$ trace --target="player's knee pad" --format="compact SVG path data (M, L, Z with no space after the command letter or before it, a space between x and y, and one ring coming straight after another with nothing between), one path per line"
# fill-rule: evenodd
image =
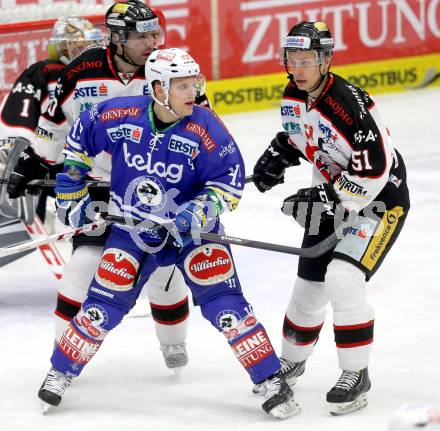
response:
M251 305L246 300L243 295L223 295L225 296L218 297L202 305L201 306L202 315L213 324L212 325L217 328L217 330L225 334L228 339L228 335L224 333L233 329L232 334L239 330L238 328L244 320L253 315L253 311Z
M345 310L356 309L362 306L366 301L366 287L365 274L357 267L350 263L340 259L333 259L328 266L325 282L334 310Z
M59 294L66 298L72 302L81 304L87 296L88 289L98 267L102 253L102 247L86 246L81 246L76 249L64 270L62 281L60 282Z
M289 310L298 310L306 314L314 314L318 310L326 309L325 308L329 300L329 296L325 284L326 283L307 280L300 277L297 277L287 312L289 316Z

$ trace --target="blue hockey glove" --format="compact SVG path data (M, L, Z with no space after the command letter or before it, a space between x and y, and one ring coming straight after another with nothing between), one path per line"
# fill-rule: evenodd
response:
M189 202L185 205L176 213L175 222L176 227L181 235L183 247L189 244L193 241L193 237L198 235L201 231L208 223L212 219L216 217L217 213L214 202L204 201L197 199L194 200Z
M88 208L91 201L85 181L85 172L82 168L70 166L67 172L61 173L56 175L56 187L55 185L57 215L61 222L72 227L79 227L85 224L93 222L95 214L92 208Z
M324 220L334 218L337 205L341 203L331 184L325 183L317 186L298 190L297 193L288 197L283 201L282 212L286 215L293 216L298 223L304 228L309 229L311 225L317 226Z

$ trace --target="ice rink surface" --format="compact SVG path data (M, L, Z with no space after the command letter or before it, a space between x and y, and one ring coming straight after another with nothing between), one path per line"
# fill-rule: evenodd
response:
M378 97L382 115L391 130L393 141L406 161L412 208L402 233L380 270L368 285L369 300L376 310L375 340L370 367L372 387L367 408L343 417L331 417L327 410L325 395L339 377L330 310L317 347L295 389L296 398L303 408L302 414L283 421L277 421L265 414L260 407L262 400L251 393L251 382L236 360L224 338L202 318L198 308L191 311L188 345L190 361L179 380L164 366L151 318L127 318L110 334L94 359L66 393L61 405L44 418L39 412L37 392L48 369L53 340L52 316L56 297L56 282L36 252L0 270L0 431L137 430L219 430L370 431L383 430L392 412L403 403L413 400L425 400L440 406L440 250L440 90L431 89ZM297 259L293 256L234 247L235 258L244 293L268 331L276 348L280 349L283 317L296 274ZM310 165L289 169L285 184L263 195L249 184L237 211L224 217L228 234L237 236L299 246L303 230L290 219L282 215L279 209L284 198L310 183ZM281 126L278 109L222 117L240 146L250 175L254 163Z

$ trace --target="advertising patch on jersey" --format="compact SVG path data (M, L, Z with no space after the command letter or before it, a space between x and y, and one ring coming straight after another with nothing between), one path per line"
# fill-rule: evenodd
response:
M138 260L128 253L126 251L115 248L108 248L104 253L95 276L96 281L106 288L118 291L127 291L132 288L139 266Z
M131 107L133 108L115 108L104 111L101 115L100 119L103 121L108 121L116 119L118 119L126 117L138 117L141 111L141 108L135 107Z
M295 122L289 121L285 122L284 120L283 122L283 127L286 132L290 134L300 134L301 132L301 128L299 124Z
M180 153L184 154L193 159L199 154L199 144L186 138L173 134L172 134L169 141L168 145L168 149L173 152Z
M142 181L137 185L136 190L136 194L138 198L142 205L149 207L158 207L162 202L164 195L164 191L160 184L152 179L147 179Z
M175 184L181 181L183 173L183 164L166 163L159 161L153 163L151 153L147 153L145 157L139 152L130 153L128 150L128 145L124 141L123 146L124 159L129 168L134 168L139 171L151 175L156 175L161 178L165 178L167 182Z
M212 152L217 146L215 142L211 137L204 127L197 123L191 121L186 124L185 128L186 130L195 134L199 136L201 140L203 145L208 152Z
M189 253L184 262L185 271L190 279L197 284L205 286L220 283L225 281L234 275L234 266L231 257L227 248L220 244L211 244L198 247Z
M76 364L81 365L86 364L94 355L100 347L101 341L95 341L88 338L80 332L70 323L65 330L60 341L58 346L61 351Z
M216 318L217 327L221 329L222 333L228 340L232 340L248 332L257 325L258 322L254 315L255 314L247 314L244 318L240 318L237 312L233 310L224 310L217 315Z
M73 99L75 100L79 98L85 98L89 97L93 98L100 97L104 97L108 96L108 90L107 86L103 83L99 85L95 85L79 86L74 89L74 94Z
M246 369L250 368L267 357L274 353L273 348L264 329L260 327L260 328L241 339L236 343L231 346L237 358Z
M38 126L35 131L36 134L39 138L47 140L52 140L53 136L53 133L48 131L47 130L43 128Z
M353 181L349 180L345 175L341 175L337 180L335 184L334 183L335 188L341 191L350 196L363 199L368 199L367 190L362 186Z
M228 145L221 147L219 152L219 156L221 159L225 157L226 155L235 153L237 147L236 146L235 142L232 140L228 143Z
M131 141L135 143L139 143L141 139L143 132L143 128L136 125L125 123L127 124L122 124L117 127L107 129L107 133L111 141L114 142L122 138Z

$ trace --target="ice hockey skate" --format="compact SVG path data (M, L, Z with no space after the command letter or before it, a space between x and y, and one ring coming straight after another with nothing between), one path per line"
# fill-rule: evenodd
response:
M57 371L53 366L49 371L38 393L38 397L40 398L41 402L41 409L43 414L46 414L51 408L60 404L63 395L66 389L70 386L73 376L74 375L69 374L65 374Z
M261 383L263 385L261 390L259 393L264 397L265 401L262 405L263 410L272 416L280 419L284 419L297 414L301 412L301 409L299 405L294 399L293 391L291 390L284 377L278 373Z
M329 410L332 415L341 415L358 410L364 407L368 404L367 393L371 387L371 384L368 373L368 368L358 371L343 371L335 386L327 393L327 401L329 404Z
M186 342L170 345L162 345L160 349L162 352L166 365L169 369L173 370L176 375L180 375L184 366L188 365L188 355L186 349Z
M286 359L281 357L280 359L281 367L280 372L279 370L280 375L284 377L290 387L292 387L296 384L297 378L303 374L305 369L305 360L300 362L292 362ZM264 386L264 382L254 385L252 391L255 394L259 394L261 390L262 390Z

